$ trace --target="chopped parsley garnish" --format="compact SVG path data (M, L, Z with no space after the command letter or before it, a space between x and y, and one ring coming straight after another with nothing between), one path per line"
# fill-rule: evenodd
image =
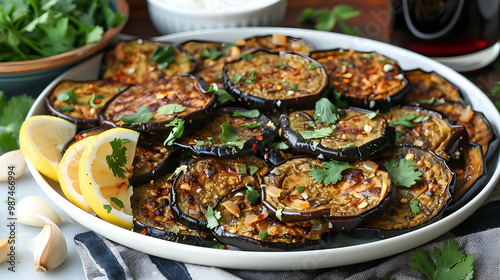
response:
M420 204L419 200L417 199L415 200L411 200L410 203L410 209L413 214L419 214L421 211L419 204Z
M111 202L115 203L120 209L123 209L124 207L124 203L119 199L115 197L112 197L110 198Z
M264 231L260 231L259 233L259 237L262 239L264 239L268 237L268 232Z
M239 166L239 173L242 174L247 174L247 168L246 164L243 164Z
M286 143L282 142L279 142L275 144L274 147L276 149L281 150L285 150L289 148L289 147Z
M420 99L416 101L417 103L422 104L433 104L435 100L435 97L433 97L429 99Z
M75 91L72 89L65 92L60 93L57 97L57 100L62 101L66 101L74 105L79 104L77 99Z
M215 92L218 96L218 99L221 104L229 103L230 102L234 102L236 101L234 97L229 93L225 90L223 89Z
M219 126L222 128L222 132L220 136L222 144L223 143L228 143L237 141L239 137L236 133L238 129L230 125L230 121L227 121L223 123Z
M151 111L144 105L140 105L137 112L135 114L128 116L119 116L119 118L124 124L145 123L146 123L153 118L153 115Z
M367 113L366 115L369 119L373 119L374 118L378 115L379 111L380 110L376 110L376 111L371 113Z
M245 60L249 60L254 58L254 55L250 53L248 54L242 54L240 57Z
M151 53L151 59L158 63L157 64L158 69L166 69L170 63L174 61L175 57L175 50L173 46L169 45L168 47L160 45Z
M222 244L220 243L216 243L216 244L212 246L212 248L217 249L223 249L227 248Z
M301 131L300 133L301 135L305 140L317 138L322 138L330 136L333 131L333 129L329 127L323 127L323 128L311 130Z
M219 211L215 210L213 210L212 206L209 205L206 213L207 226L209 229L213 229L219 225L218 219L222 218L221 217L221 213Z
M322 98L315 103L314 119L318 121L327 125L333 124L338 121L339 118L337 108L335 105L326 98Z
M65 105L62 105L58 106L58 109L62 112L71 112L77 110L72 106Z
M316 129L317 127L316 128L316 123L313 121L307 121L306 124L311 128Z
M240 75L235 75L234 74L233 79L235 83L239 83L241 80L244 74L238 74Z
M338 90L334 89L333 88L332 94L333 92L333 101L335 105L339 108L346 108L348 107L348 103L346 99L345 101L342 95Z
M304 191L303 187L296 187L296 191L299 193L302 193Z
M414 114L409 114L398 118L393 122L389 125L394 126L403 126L408 128L412 128L414 127L413 123L417 123L425 121L429 119L429 116L421 116Z
M111 154L106 156L106 161L108 166L112 172L115 177L124 178L127 171L123 168L127 162L127 158L126 153L127 148L123 144L130 141L127 139L120 139L116 138L108 143L111 145L112 150Z
M89 105L93 108L98 109L99 107L95 102L96 99L100 100L104 99L104 97L100 95L96 95L95 93L92 93L91 100L90 98Z
M420 180L420 177L423 173L418 170L417 166L415 166L413 160L401 159L400 158L399 162L393 159L393 160L384 162L384 165L389 173L392 180L396 186L401 186L410 187L416 183L416 180Z
M213 47L209 49L205 49L199 53L200 56L206 59L208 58L213 60L217 60L219 58L224 55L224 51L218 51L216 47Z
M299 85L296 83L294 85L289 88L289 90L297 90Z
M314 8L307 8L303 10L299 18L299 22L306 22L310 21L315 23L314 29L325 31L330 31L338 24L343 32L350 35L358 35L358 32L356 28L345 23L344 21L349 19L361 15L360 11L353 9L350 5L344 4L340 4L335 6L331 9L323 8L315 10Z
M255 71L252 71L247 73L248 77L245 81L246 83L251 84L256 82L257 78L256 73Z
M355 147L355 144L351 142L352 143L349 143L345 145L338 147L343 149L351 147Z
M403 132L402 132L398 130L396 130L396 134L395 141L397 142L401 141L403 136Z
M361 57L368 59L373 59L373 55L371 54L365 54Z
M261 123L259 122L255 123L250 123L240 124L240 127L243 127L251 129L256 128L261 126Z
M314 70L318 68L316 65L311 63L312 64L310 64L306 67L310 70Z
M251 109L253 110L243 111L235 111L233 114L234 117L243 118L255 118L259 117L260 113L258 109Z
M162 106L157 109L157 114L160 115L171 115L177 113L184 112L187 108L184 106L180 104L178 104L172 103L174 104L169 104Z
M473 279L474 273L473 266L474 258L474 254L465 254L464 250L459 248L458 243L451 239L450 241L443 243L442 251L435 247L432 253L433 260L429 258L429 254L417 250L412 254L411 266L426 276L431 280L450 279L461 279L468 280Z
M329 162L323 162L321 166L326 169L311 169L309 175L318 183L323 183L326 185L331 184L335 184L343 178L341 174L344 170L349 169L355 167L348 165L350 163L333 160Z
M175 233L179 233L180 232L180 228L176 225L172 228L172 232Z
M111 205L103 205L103 208L107 211L108 215L112 210L112 209Z
M253 175L260 169L256 166L252 165L249 167L250 172L249 175Z
M282 215L283 209L278 209L280 210L277 210L275 214L277 218L281 221L282 221Z
M181 137L184 131L184 120L177 118L176 118L169 124L165 125L165 127L173 127L164 143L165 146L169 146L172 145L175 140Z
M260 195L258 191L254 188L250 186L246 186L247 190L246 191L246 197L248 201L251 205L255 205L258 201L260 197Z

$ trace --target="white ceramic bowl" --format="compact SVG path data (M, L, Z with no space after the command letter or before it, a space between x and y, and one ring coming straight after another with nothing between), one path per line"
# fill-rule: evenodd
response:
M201 0L147 0L148 9L151 20L158 32L165 34L204 29L235 27L262 26L279 26L285 14L287 4L287 0L213 0L209 1L209 7L203 8L203 6L197 7L196 3L204 2Z

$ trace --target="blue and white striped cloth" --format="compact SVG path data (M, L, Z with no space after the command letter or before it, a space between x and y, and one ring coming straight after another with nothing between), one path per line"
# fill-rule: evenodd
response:
M303 271L268 271L232 270L181 263L148 255L125 247L108 240L92 232L87 232L75 236L75 246L80 256L88 279L103 279L117 280L130 279L145 280L168 279L176 280L193 279L215 279L219 280L232 279L274 279L278 280L313 279L382 279L386 277L394 279L425 279L424 275L411 267L410 262L414 251L407 252L388 258L360 264L342 267ZM494 228L459 237L449 233L436 241L422 246L416 249L430 254L435 247L441 249L444 242L451 239L456 240L461 248L468 254L474 254L474 279L500 279L500 228Z

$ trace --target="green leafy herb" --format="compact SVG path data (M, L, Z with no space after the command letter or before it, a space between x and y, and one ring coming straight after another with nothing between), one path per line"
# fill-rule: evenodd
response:
M455 279L472 280L474 273L473 266L474 258L474 254L465 254L464 250L459 248L458 243L452 239L451 241L443 243L442 251L435 247L432 253L433 261L429 260L429 256L426 252L416 251L413 254L411 262L411 266L428 277L430 280Z
M252 165L248 168L250 169L249 175L253 175L260 169L256 166Z
M239 173L242 174L247 174L247 168L246 164L243 164L239 166Z
M230 102L234 102L236 101L234 97L229 93L225 90L223 89L215 92L218 96L218 99L221 104L229 103Z
M112 210L112 209L111 205L103 205L103 208L107 211L108 215Z
M242 59L247 60L253 59L254 55L253 57L253 54L249 53L247 54L242 54L241 57Z
M249 123L241 124L240 127L243 127L251 129L256 128L261 126L261 123L259 122L255 123Z
M173 104L169 104L159 107L157 110L157 114L160 115L171 115L177 113L184 112L186 109L186 107L180 104L171 103Z
M435 97L433 97L429 99L420 99L416 101L417 103L422 104L433 104L435 100Z
M115 197L112 197L110 198L111 202L115 203L120 209L123 209L124 207L124 203L119 199Z
M322 98L315 103L315 108L314 119L318 121L327 125L333 124L338 121L339 117L338 114L337 107L326 98Z
M496 84L498 85L493 86L491 90L491 94L494 96L500 96L500 80L499 82L498 80Z
M244 75L245 74L238 74L240 75L235 75L234 74L233 79L235 83L239 83Z
M173 46L169 45L168 47L161 45L159 45L151 54L151 59L153 59L157 64L158 69L166 69L170 63L174 61L175 59L175 50Z
M59 105L58 108L61 112L71 112L76 110L75 107L67 105Z
M236 133L238 129L230 125L230 121L227 121L223 123L219 126L222 128L222 132L220 137L222 143L228 143L237 141L239 137Z
M396 130L396 135L395 139L397 143L398 142L401 141L401 140L403 136L403 132L402 132L398 130Z
M56 99L60 101L66 101L70 103L71 104L75 104L73 105L79 104L77 99L75 91L72 89L67 91L66 91L59 94Z
M410 209L413 214L419 214L421 211L419 204L420 204L419 200L417 199L415 200L411 200L410 203Z
M262 239L264 239L268 237L268 232L264 231L260 231L259 233L259 237Z
M312 70L318 69L317 68L317 66L316 65L311 63L311 65L310 63L307 67L307 69Z
M176 225L172 228L172 232L175 233L179 233L180 232L180 228Z
M255 118L259 117L260 113L258 109L251 109L253 110L243 111L235 111L233 114L234 117L243 118Z
M219 249L224 249L226 248L223 244L219 243L216 243L216 244L212 246L212 248Z
M333 101L335 105L339 108L346 108L348 107L348 103L346 99L345 101L344 99L339 91L335 89L334 88L332 92L333 94Z
M100 95L96 95L95 93L92 93L91 100L90 98L89 105L93 108L97 109L100 107L96 104L95 103L96 98L98 100L102 100L104 97Z
M242 149L244 147L244 143L246 142L240 141L234 141L230 142L227 142L220 145L220 146L224 147L222 146L235 146L239 148L240 149Z
M401 186L410 187L416 183L416 180L419 180L422 174L414 164L413 160L401 159L397 161L393 159L393 160L383 163L389 173L391 178L396 186Z
M184 120L177 118L175 118L170 124L164 125L167 127L173 127L164 143L165 146L171 146L175 140L181 137L184 131Z
M289 147L286 143L282 142L279 142L275 144L274 147L276 149L281 150L285 150L289 148Z
M329 127L323 127L323 128L311 130L301 131L300 133L302 137L306 140L318 138L322 138L330 136L333 131L333 129Z
M127 148L123 144L130 141L127 139L122 139L116 138L110 142L112 150L112 154L106 156L106 161L108 166L112 172L115 177L124 178L127 171L123 167L127 163L127 159L126 152Z
M256 73L255 71L251 71L247 73L248 78L244 81L249 84L255 83L257 79Z
M369 113L365 115L370 119L373 119L374 118L378 115L379 111L379 110L374 111L376 112Z
M350 163L333 160L329 162L323 162L321 166L325 169L311 169L309 175L318 183L323 183L326 185L331 184L335 184L342 179L341 172L347 169L354 168L348 164Z
M369 59L373 59L373 55L371 54L365 54L364 53L363 58Z
M108 1L104 0L80 1L73 0L45 1L17 0L1 1L0 8L0 50L0 61L17 61L35 59L55 55L75 49L89 43L93 43L101 41L105 30L122 22L127 19L120 13L115 13L110 7Z
M281 221L282 221L282 215L283 209L278 209L280 210L277 210L275 215L276 215L277 218Z
M24 94L22 95L14 96L8 99L4 92L0 90L0 153L15 150L19 148L18 143L19 132L29 110L34 102L33 98Z
M260 196L259 192L254 188L250 186L246 186L247 190L246 191L246 197L248 201L251 205L255 205L258 201Z
M296 187L296 191L299 193L302 193L304 191L303 187Z
M137 112L135 114L128 116L119 116L119 118L124 124L145 123L146 123L153 118L153 115L151 111L144 105L140 105Z
M316 123L313 121L307 121L306 124L311 128L316 129L317 127L316 128Z
M351 147L355 147L355 144L351 142L352 143L349 143L345 145L338 147L343 149Z
M215 142L213 138L214 137L207 137L207 141L211 144L213 144L211 145L215 144Z
M299 85L296 83L294 85L289 88L289 90L293 90L291 91L296 90L297 90Z
M218 51L216 47L213 47L209 49L205 49L199 53L200 56L204 58L208 58L213 60L217 60L219 58L224 55L224 51Z
M213 210L212 206L209 205L206 213L207 226L209 229L213 229L219 225L218 219L220 219L221 215L221 214L219 211L215 210Z
M303 10L299 18L299 22L315 22L315 29L325 31L329 31L333 29L337 23L338 23L342 31L347 34L352 35L358 35L357 30L351 26L344 23L344 21L349 19L360 15L359 11L355 10L349 5L344 4L340 4L335 6L330 10L324 8L316 10L312 8L307 8Z

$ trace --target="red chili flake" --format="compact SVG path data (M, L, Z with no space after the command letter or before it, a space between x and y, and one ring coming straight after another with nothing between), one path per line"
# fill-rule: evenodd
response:
M168 217L166 217L165 220L167 222L171 221L174 219L170 216Z
M360 117L356 116L352 118L354 119L352 120L358 121L360 119L358 118Z
M259 214L257 218L259 219L257 220L262 220L266 217L265 216L264 214Z
M351 199L350 196L347 196L343 199L346 200L350 200Z
M265 159L268 159L269 158L269 154L267 152L264 156Z
M85 138L84 136L78 134L74 136L76 141L79 141Z
M255 144L253 144L252 149L253 152L257 152L257 145Z
M140 232L140 234L145 235L146 235L147 231L148 230L144 229Z
M335 81L332 83L336 86L339 86L341 84L339 82Z
M329 227L327 230L327 233L331 233L331 229Z
M346 78L345 77L342 81L342 82L347 84L347 82L348 84L350 80Z
M261 134L262 133L258 133L256 136L256 139L260 141L264 139L263 138Z
M310 227L313 225L309 223L305 223L304 226L306 227Z
M359 130L358 133L359 134L363 134L364 131L363 130Z
M228 250L228 248L224 246L223 249L224 250Z
M160 194L161 196L165 196L165 195L169 194L170 190L171 189L166 188L162 190Z
M126 63L129 65L133 65L134 63L135 62L131 60Z
M149 210L148 215L150 219L154 219L156 216L157 215L153 212L150 211Z
M365 133L364 132L363 137L367 137L367 134Z
M363 201L358 201L352 204L355 206L357 206L361 204L362 202Z
M294 74L296 76L300 75L300 71L297 70Z

